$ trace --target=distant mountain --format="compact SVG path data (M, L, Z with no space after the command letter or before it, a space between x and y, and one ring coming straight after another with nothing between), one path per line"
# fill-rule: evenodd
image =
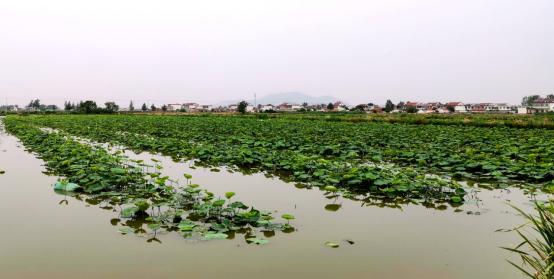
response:
M309 104L325 104L338 101L338 99L332 96L313 96L297 92L286 92L284 93L280 93L263 96L257 98L256 103L259 104L271 104L276 105L287 102L290 103L301 104L305 102ZM219 105L226 105L238 103L241 100L236 100L234 101L227 101L219 103ZM252 104L255 103L253 99L246 101Z

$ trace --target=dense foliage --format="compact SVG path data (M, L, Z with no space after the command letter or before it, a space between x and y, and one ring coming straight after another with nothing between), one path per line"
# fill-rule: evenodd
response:
M310 113L287 113L260 115L253 115L250 117L279 118L305 120L340 122L378 122L423 125L429 124L436 125L463 126L490 127L499 127L528 128L533 129L537 128L554 129L554 113L539 114L533 115L505 114L467 114L463 113L451 114L417 114L413 113L398 113L384 114L347 112L329 113L314 112Z
M200 163L266 171L308 185L322 187L330 185L357 191L370 192L374 196L458 202L463 198L464 191L449 178L479 182L483 185L491 187L504 187L515 184L531 189L538 188L549 191L554 187L554 131L539 129L518 129L505 127L485 128L471 126L419 125L407 125L382 123L315 121L281 118L261 119L249 117L170 116L35 116L12 118L34 125L54 128L95 141L117 143L138 151L153 151L169 155L177 159L197 159Z
M232 201L233 192L226 193L226 199L217 198L211 193L189 182L191 177L187 175L187 185L180 186L170 182L168 177L163 177L157 171L160 167L151 168L153 172L144 171L150 167L141 161L131 161L117 152L112 154L100 146L95 146L79 142L63 132L46 131L31 124L24 118L11 118L5 120L6 130L17 136L28 149L38 154L46 163L47 170L51 173L65 178L55 184L55 189L87 194L90 199L108 203L110 208L123 207L119 218L128 219L121 232L141 232L145 223L153 232L163 229L180 232L186 237L198 235L206 239L219 238L227 238L227 234L239 230L255 233L254 228L260 228L267 231L292 229L291 225L274 223L270 214L248 207L240 201Z

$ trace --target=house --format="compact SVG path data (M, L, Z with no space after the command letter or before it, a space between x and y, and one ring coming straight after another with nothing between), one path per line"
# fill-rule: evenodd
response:
M415 108L417 112L422 111L426 111L427 105L427 104L419 102L412 102L408 101L404 106L405 109L410 108Z
M237 104L233 104L228 106L228 111L232 112L236 112L238 110L238 106Z
M554 99L550 98L540 98L531 103L531 108L534 110L539 113L554 112Z
M489 103L479 103L475 104L471 104L469 108L470 112L475 113L485 113L486 111L486 109L489 105Z
M275 109L275 107L271 104L267 104L265 105L260 105L258 106L258 110L261 112L274 111Z
M227 112L229 111L228 107L222 106L218 106L216 107L212 107L212 110L210 111L215 112Z
M202 107L197 103L186 103L182 104L180 109L185 111L188 112L196 112L200 110L201 110Z
M452 112L459 113L464 113L468 112L468 109L466 105L463 104L465 103L459 102L450 102L446 103L446 108L453 108L454 111Z
M451 112L446 108L448 107L443 107L445 106L441 107L435 110L436 113L443 114L447 114Z
M439 111L437 110L443 107L443 105L439 102L431 102L424 104L424 106L425 110L430 111L435 111L433 112Z
M373 105L371 111L373 113L384 113L384 112L383 108L377 105Z
M418 111L417 107L418 103L417 102L413 102L409 101L405 103L403 107L403 111L408 111L412 109L416 112Z
M19 105L2 105L4 106L0 106L0 111L16 112L20 110L21 109L17 106Z
M180 104L167 104L166 107L167 107L167 111L176 111L180 110L182 105Z
M301 105L288 103L285 103L281 104L276 107L278 111L297 111L301 109L303 107L299 106Z
M344 111L348 110L348 107L343 103L339 101L333 104L334 111Z
M516 108L516 113L519 114L529 114L530 112L530 111L527 107L519 106L517 107Z
M213 106L211 105L203 105L199 106L197 110L203 112L209 112L213 111Z
M485 108L485 112L490 113L509 113L512 111L510 106L508 104L504 103L489 103Z

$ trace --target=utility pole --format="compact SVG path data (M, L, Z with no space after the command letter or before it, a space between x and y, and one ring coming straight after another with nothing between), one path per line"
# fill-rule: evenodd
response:
M254 95L254 110L257 111L257 96L255 92Z

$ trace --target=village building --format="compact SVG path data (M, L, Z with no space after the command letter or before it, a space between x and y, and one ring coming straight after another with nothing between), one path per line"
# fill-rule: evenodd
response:
M468 112L468 108L464 103L460 102L450 102L446 103L446 108L450 108L449 107L453 108L454 111L452 112L459 113L464 113Z
M539 98L532 103L531 108L535 111L539 113L554 112L554 99L548 98Z
M182 104L180 109L185 111L188 112L196 112L200 110L201 110L202 107L197 103L186 103Z
M512 111L511 106L505 103L489 103L488 106L485 107L485 112L490 113L511 113Z
M167 107L167 111L176 111L180 110L182 105L180 104L167 104L166 107Z
M0 107L0 111L15 112L19 111L21 110L18 105L3 105L1 106Z
M259 111L262 112L274 111L275 109L275 107L271 104L267 104L265 105L259 105L258 108Z
M213 110L213 106L211 105L201 105L198 109L199 111L204 112L212 112Z
M276 107L278 111L288 112L293 111L297 111L301 109L302 108L300 105L296 104L286 103L282 103Z
M348 110L348 107L342 102L338 101L333 104L333 111L344 111Z
M528 107L523 106L517 106L516 109L516 113L519 114L528 114L532 112L527 108Z

